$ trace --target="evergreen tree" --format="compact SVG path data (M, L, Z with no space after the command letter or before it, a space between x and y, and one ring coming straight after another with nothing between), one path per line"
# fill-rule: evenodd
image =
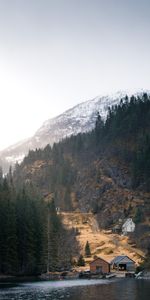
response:
M89 242L87 240L85 247L85 254L88 258L89 257L91 256L91 252Z
M95 125L95 136L96 144L97 146L100 142L102 137L104 127L104 123L98 111L97 116L97 117Z
M135 214L133 219L136 224L140 223L142 220L142 212L140 208L138 206L135 211Z
M59 236L60 229L61 225L59 217L57 215L54 200L53 198L48 204L48 263L47 270L50 271L56 271L58 267L58 259L59 261L58 254Z
M80 254L77 264L79 266L85 266L85 261L82 254L81 256Z

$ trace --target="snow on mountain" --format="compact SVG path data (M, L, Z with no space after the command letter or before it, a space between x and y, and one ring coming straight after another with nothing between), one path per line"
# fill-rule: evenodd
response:
M83 102L68 110L56 117L48 120L44 122L42 126L37 131L34 136L30 138L20 142L0 152L0 161L5 171L8 170L8 165L12 164L13 166L16 161L21 162L30 149L42 148L48 144L48 143L52 144L61 140L64 138L73 134L75 135L80 132L84 132L89 131L94 128L97 114L98 111L103 119L105 119L108 111L108 107L115 105L119 103L121 99L128 95L129 97L134 94L136 96L143 94L144 91L150 94L150 91L140 90L135 92L127 91L119 91L113 94L109 94L105 96L99 96L89 101Z

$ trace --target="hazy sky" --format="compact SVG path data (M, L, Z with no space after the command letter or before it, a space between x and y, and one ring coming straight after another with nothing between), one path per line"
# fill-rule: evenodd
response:
M125 89L145 88L150 90L150 0L0 0L0 106L1 110L0 119L0 149L20 140L30 136L38 129L45 120L58 114L78 103L95 97L100 94Z

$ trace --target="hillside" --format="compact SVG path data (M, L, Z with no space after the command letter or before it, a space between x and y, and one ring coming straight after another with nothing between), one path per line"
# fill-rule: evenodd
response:
M15 144L0 152L0 162L5 174L8 170L10 165L14 165L16 162L20 163L27 154L29 150L34 150L37 148L44 148L47 144L54 145L52 144L58 142L67 137L80 133L87 132L94 128L98 110L103 119L106 119L108 108L114 105L118 104L121 98L125 97L126 93L130 97L132 92L126 91L120 91L109 95L99 96L91 100L81 103L70 109L66 111L60 115L46 121L43 124L36 132L34 136L28 139L19 142ZM139 96L143 93L140 89L139 91L135 91L135 96ZM150 94L149 90L147 93Z
M127 255L136 262L137 266L142 261L144 254L141 250L135 248L135 245L131 243L128 237L112 233L109 231L104 230L100 230L97 221L95 217L92 213L70 212L61 212L62 221L66 227L71 229L74 228L78 231L77 240L78 241L81 249L81 252L88 264L92 260L94 256L99 256L103 258L108 261L110 261L116 256L121 254L123 255ZM85 247L87 240L90 246L91 252L91 257L86 258L85 251Z
M150 179L150 138L149 134L150 130L150 99L146 93L141 97L131 97L130 101L126 96L120 103L120 104L109 109L105 123L100 116L97 117L95 129L90 132L72 136L53 146L52 148L48 145L42 150L30 151L28 156L24 160L22 164L17 166L14 175L14 179L18 189L23 183L35 185L41 195L47 195L53 193L56 206L65 212L74 211L79 211L83 213L90 213L94 214L100 230L112 230L121 223L131 216L136 223L136 229L134 233L130 238L137 248L141 248L145 253L150 246L150 191L149 187Z

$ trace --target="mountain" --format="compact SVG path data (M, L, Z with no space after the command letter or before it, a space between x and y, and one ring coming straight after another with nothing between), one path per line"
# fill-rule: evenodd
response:
M53 143L57 142L68 136L75 135L79 133L90 131L94 128L97 115L98 111L103 119L107 117L108 108L119 103L121 98L123 98L128 94L129 98L132 94L132 93L128 91L119 91L116 93L103 96L99 96L91 100L81 103L70 109L66 111L60 115L46 121L37 131L34 136L28 139L21 141L16 144L11 146L0 152L0 162L4 171L7 172L10 165L14 165L16 162L20 163L27 154L29 150L33 150L37 148L43 148L48 144L53 145ZM135 96L143 94L144 90L140 90L133 93ZM146 91L149 95L150 91Z
M53 195L56 207L62 212L70 212L93 213L100 229L111 230L118 230L121 234L121 229L122 225L128 218L132 218L136 224L136 229L134 233L131 237L131 243L137 247L146 250L150 248L150 241L149 237L150 229L150 144L150 96L144 94L140 97L132 97L120 102L120 104L110 109L105 122L104 123L98 115L95 128L90 132L84 133L69 137L51 147L47 146L43 149L39 149L35 151L30 151L21 164L16 167L14 174L14 183L20 191L21 185L34 186L44 199L48 199L49 195Z
M99 255L110 261L116 255L127 255L137 263L141 263L147 254L144 267L149 268L150 264L150 143L150 97L146 93L139 97L126 98L117 105L109 110L105 123L98 114L94 129L89 132L78 134L67 138L52 146L48 145L43 149L38 149L30 151L21 164L16 166L14 172L9 172L5 178L0 173L0 274L23 275L36 275L47 270L54 271L64 271L77 264L81 253L84 257L89 266L89 258L85 249L88 240L92 257ZM135 231L122 236L122 225L131 217L135 224Z

